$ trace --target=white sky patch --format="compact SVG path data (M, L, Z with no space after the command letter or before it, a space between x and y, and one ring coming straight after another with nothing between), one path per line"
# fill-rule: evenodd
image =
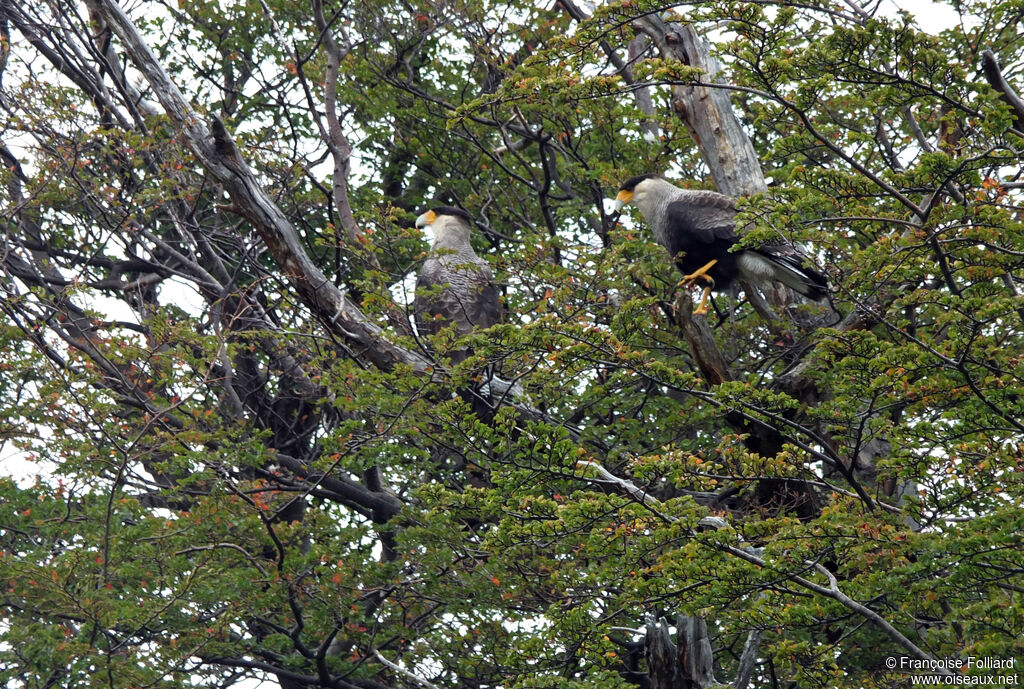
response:
M198 291L194 284L180 278L172 276L160 284L161 303L170 303L194 317L198 317L206 311L208 306L206 301Z
M6 441L0 448L0 475L11 478L22 490L36 484L37 477L44 480L55 475L56 463L41 461L37 458L30 460L29 454Z
M938 34L944 30L952 28L961 23L961 16L951 4L926 0L886 0L879 5L878 14L884 17L893 18L898 16L899 12L904 11L914 16L915 20L922 31L931 34ZM971 25L978 23L974 20Z

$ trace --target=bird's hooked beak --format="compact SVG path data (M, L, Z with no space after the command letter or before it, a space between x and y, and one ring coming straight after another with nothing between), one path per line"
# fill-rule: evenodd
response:
M420 215L416 220L415 225L418 228L428 227L436 221L437 215L432 209Z
M615 199L615 208L616 212L620 212L622 208L634 198L635 193L632 191L624 190L620 190Z

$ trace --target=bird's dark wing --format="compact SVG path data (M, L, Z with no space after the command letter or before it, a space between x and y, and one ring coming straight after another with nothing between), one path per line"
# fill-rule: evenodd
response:
M441 264L436 259L430 258L424 264L417 275L416 284L416 293L413 304L413 313L418 332L422 335L430 335L435 334L446 324L443 319L444 310L440 303L447 284Z
M775 279L791 287L811 300L818 300L828 296L828 284L827 279L822 273L815 269L808 253L804 248L797 244L784 243L761 245L754 252L765 257L775 265Z
M471 319L475 327L479 329L486 329L501 322L504 315L498 288L494 281L492 272L489 267L482 267L480 272L479 291L474 303L475 307L471 313Z
M666 209L668 221L672 234L681 233L686 234L691 242L699 242L707 244L713 244L723 241L734 243L738 238L735 229L735 209L733 199L727 196L706 190L705 192L690 192L678 200L669 203Z
M465 335L477 329L484 329L501 322L501 306L498 291L494 283L492 271L484 261L447 266L440 260L428 258L417 278L417 294L413 307L414 314L419 332L423 334L434 334L450 324L455 324L458 335Z

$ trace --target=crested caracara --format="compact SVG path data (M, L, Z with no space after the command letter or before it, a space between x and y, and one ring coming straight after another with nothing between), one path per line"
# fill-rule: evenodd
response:
M677 187L659 175L648 174L630 178L621 185L616 198L616 210L628 203L636 204L650 227L656 240L667 250L684 276L680 284L703 280L709 283L696 313L706 313L709 291L727 289L736 279L760 286L772 281L782 283L809 299L818 300L828 296L827 281L821 273L809 266L806 253L797 245L788 243L768 244L733 252L730 248L739 241L735 223L735 204L733 198L711 191L687 190Z
M413 306L413 312L418 331L422 335L431 335L452 324L460 337L479 329L485 329L499 322L501 318L501 307L492 272L488 264L475 253L470 243L472 218L465 210L448 206L441 206L429 210L418 217L415 224L419 228L430 228L434 237L433 249L418 274L416 283L417 293ZM464 360L469 352L452 352L451 357L454 363Z

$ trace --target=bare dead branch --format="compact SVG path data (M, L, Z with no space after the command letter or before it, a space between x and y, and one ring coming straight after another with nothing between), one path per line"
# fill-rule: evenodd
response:
M135 66L143 73L167 114L201 164L223 185L242 214L253 224L278 264L303 301L329 330L352 346L356 356L363 357L386 371L402 364L421 374L433 370L433 363L417 353L398 346L388 340L383 330L364 315L350 299L329 280L307 255L295 230L282 212L263 190L246 163L238 154L226 130L214 120L213 133L206 127L164 70L151 50L120 6L112 0L100 0L101 10Z
M1000 92L1003 98L1013 109L1016 115L1016 126L1018 130L1024 131L1024 102L1010 84L1005 80L996 55L990 50L983 50L982 55L982 71L990 85L995 89Z
M686 125L698 146L719 191L725 194L738 197L758 194L767 190L756 151L734 114L727 91L708 87L702 84L673 87L673 107ZM691 25L666 22L653 13L634 20L635 26L651 39L663 57L703 70L709 83L717 82L722 67L710 55L707 46Z

